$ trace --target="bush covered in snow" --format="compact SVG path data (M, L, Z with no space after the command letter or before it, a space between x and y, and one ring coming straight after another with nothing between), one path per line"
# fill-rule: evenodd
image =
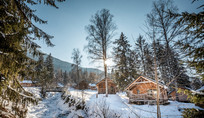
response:
M121 115L113 110L109 109L109 105L107 103L105 99L101 99L97 102L95 102L95 104L88 109L88 114L89 118L120 118Z
M201 110L193 108L191 109L184 109L183 113L182 114L183 117L186 118L203 118L204 116L204 110Z
M71 111L69 115L68 114L68 118L76 118L74 117L78 118L82 118L87 117L86 115L85 102L83 100L77 99L71 96L72 95L68 95L65 93L64 92L61 96L61 97L64 101L64 104L68 104L68 109Z

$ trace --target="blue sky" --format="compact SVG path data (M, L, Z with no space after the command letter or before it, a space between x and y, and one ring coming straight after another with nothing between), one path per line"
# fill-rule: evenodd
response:
M56 45L53 47L47 47L44 41L36 41L41 47L41 51L48 54L51 53L55 57L64 61L72 62L71 55L74 48L78 48L83 56L81 66L86 67L95 67L100 66L97 64L90 64L91 60L87 59L87 53L83 49L87 42L85 39L88 34L85 30L85 26L89 24L89 21L92 15L93 15L99 10L105 8L110 10L110 13L114 15L113 20L117 26L116 35L112 40L117 39L122 31L127 37L131 45L135 44L134 43L133 38L136 39L139 34L144 34L144 25L146 17L146 14L150 12L152 8L152 0L65 0L67 2L57 3L59 10L49 6L43 5L39 5L32 8L38 9L37 10L36 14L41 18L48 21L48 24L37 24L38 27L42 29L46 32L55 37L51 41ZM175 0L174 3L179 8L179 12L184 11L192 12L196 12L198 10L196 9L200 4L202 2L191 4L191 0Z

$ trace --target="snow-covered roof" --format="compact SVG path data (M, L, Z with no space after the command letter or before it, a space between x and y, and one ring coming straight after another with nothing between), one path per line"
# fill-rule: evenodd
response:
M24 80L19 83L30 83L31 85L32 81L30 80Z
M202 87L196 90L197 91L202 92L200 91L204 91L204 86L202 86Z
M147 77L141 76L140 76L128 85L124 88L127 89L136 81L140 79L138 78L142 78L148 80L149 80L156 84L156 81ZM158 82L160 86L162 86L166 89L168 89L168 87L162 83L160 82Z
M58 83L58 87L64 87L64 85L60 83Z
M106 78L105 78L101 80L96 84L98 87L98 84L106 80ZM114 83L113 80L112 80L108 78L107 77L107 81L110 82Z
M88 85L93 87L97 85L95 84L89 83L90 84Z

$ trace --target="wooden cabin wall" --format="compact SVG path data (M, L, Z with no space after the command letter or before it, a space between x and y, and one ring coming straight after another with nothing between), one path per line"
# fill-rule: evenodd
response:
M178 93L178 97L179 101L188 102L190 101L187 99L187 95L186 95L183 93ZM170 95L172 100L176 100L176 91L173 91L173 93L172 91Z
M148 90L151 89L156 89L156 85L152 83L142 83L137 85L132 89L132 90L134 94L138 94L137 92L139 89L139 94L144 94L147 93Z
M148 90L153 89L151 90L156 90L156 84L151 82L152 83L141 83L134 86L130 91L134 94L138 94L137 92L138 92L139 89L139 94L143 94L147 94L148 92ZM166 90L165 90L162 88L160 88L160 94L161 92L160 98L163 99L168 99L167 95Z
M112 82L108 82L108 93L111 94L115 94L116 92L116 85L113 83ZM105 94L106 90L105 92L106 87L105 86L105 82L106 81L102 82L97 85L99 95L100 94Z

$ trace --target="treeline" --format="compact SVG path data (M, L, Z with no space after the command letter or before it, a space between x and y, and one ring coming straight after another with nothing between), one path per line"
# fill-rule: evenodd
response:
M135 80L137 76L142 75L154 79L155 71L157 71L160 82L168 86L170 92L174 89L181 91L183 90L177 88L186 88L185 92L188 96L192 102L197 103L203 104L203 93L193 93L191 89L197 90L204 85L203 80L203 71L204 67L203 58L204 53L203 36L202 30L203 28L203 11L199 12L198 14L185 12L181 14L178 13L178 9L171 0L161 0L153 2L152 9L150 13L146 15L145 28L144 30L145 34L144 36L140 35L136 38L134 45L130 45L124 33L121 33L120 37L114 41L113 55L114 62L116 63L114 73L114 79L118 84L120 89L123 90L131 81ZM203 4L197 8L199 9L203 8ZM154 62L154 56L157 59ZM155 69L155 63L158 66Z
M113 42L113 50L112 55L108 54L108 49L110 49L112 44L112 39L114 35L117 25L113 22L113 16L108 9L104 9L97 11L95 15L91 17L90 24L85 27L86 31L88 32L88 36L86 38L88 44L85 48L89 55L89 58L93 61L103 61L104 73L105 77L107 77L107 66L106 61L112 57L115 63L113 72L114 78L122 91L131 81L135 80L137 76L142 75L154 79L155 73L158 73L159 81L167 86L171 89L179 88L180 87L197 89L202 86L203 74L203 57L204 53L203 38L203 11L197 13L187 13L189 12L178 13L178 7L170 0L159 0L153 2L151 12L146 15L145 26L144 31L144 35L139 35L136 39L134 45L131 46L127 38L124 33L121 33L120 37ZM202 5L197 7L202 10L203 6ZM196 2L194 0L192 3Z
M96 83L100 77L101 75L94 72L92 72L82 71L81 67L78 66L78 71L75 70L77 69L75 64L72 64L72 68L70 72L64 71L60 70L62 69L55 70L53 64L53 59L50 53L46 58L45 61L43 55L40 55L38 60L36 63L35 72L36 72L34 77L32 80L35 85L38 86L42 87L42 89L50 88L54 88L62 85L63 86L73 86L77 84L81 81L84 80L88 83Z
M157 64L156 72L157 71L160 82L173 88L178 87L185 87L189 88L198 89L202 84L199 76L195 77L196 76L188 73L194 68L200 70L203 64L201 64L200 56L203 55L203 49L200 48L203 47L203 44L194 46L195 50L193 52L193 44L188 44L191 42L193 43L194 40L201 41L201 37L193 38L193 32L190 37L189 31L185 30L189 27L184 24L180 22L184 18L175 16L177 14L178 16L178 8L174 5L173 1L167 0L160 0L154 2L151 12L146 15L145 27L144 31L145 35L144 36L140 35L134 41L134 45L130 45L127 38L124 33L121 33L120 37L113 42L114 45L113 50L113 58L116 65L114 71L115 75L115 79L121 89L125 87L138 76L141 75L154 79L155 70L154 65ZM192 66L193 58L197 58L198 62L202 65L199 66ZM194 55L191 53L197 53L196 50L199 50L198 55L193 57L185 55ZM154 57L156 57L156 64L154 61ZM193 74L199 75L199 72ZM186 50L190 48L192 51ZM196 84L197 81L200 84ZM185 44L185 50L184 46Z

